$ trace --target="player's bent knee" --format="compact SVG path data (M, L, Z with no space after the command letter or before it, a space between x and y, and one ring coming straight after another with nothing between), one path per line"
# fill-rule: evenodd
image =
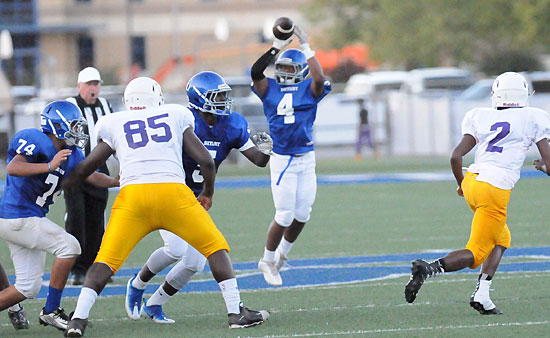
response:
M308 210L296 210L295 215L295 219L299 222L305 223L309 221L310 218L311 208L306 209Z
M163 249L165 254L169 257L173 259L178 260L182 259L186 251L186 246L177 247L173 246L164 246Z
M207 258L201 255L200 254L200 258L198 257L195 259L191 261L186 261L185 268L188 269L197 273L203 271L206 264Z
M474 258L474 262L472 266L469 268L474 269L475 269L478 267L486 260L487 256L487 255L480 253L482 252L469 250L472 251Z
M81 253L81 248L79 243L77 239L73 236L67 233L64 239L63 244L57 251L56 249L55 256L58 258L73 258L78 257Z
M32 299L36 297L38 294L41 288L42 283L42 279L40 276L39 278L29 279L17 280L15 284L15 288L24 296L28 299Z
M293 221L294 219L294 213L289 211L276 211L275 218L275 222L281 226L284 227L289 227Z

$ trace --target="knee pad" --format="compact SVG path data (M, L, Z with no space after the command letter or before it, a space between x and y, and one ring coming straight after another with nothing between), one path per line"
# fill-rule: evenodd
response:
M77 239L72 235L67 233L63 240L63 242L55 253L54 253L57 258L73 258L78 257L81 253L81 248L79 243Z
M296 210L295 213L295 219L300 222L305 223L309 221L312 208L310 207L306 207L308 208L301 208Z
M284 210L277 210L275 216L275 220L279 225L283 227L287 227L290 226L294 219L294 213L290 211Z
M187 247L188 243L187 245L178 246L174 245L165 245L163 248L165 254L171 258L175 260L179 260L182 259L185 254Z
M207 259L201 254L198 255L189 259L189 257L186 257L185 264L185 269L187 269L196 272L202 272L204 269Z
M15 284L15 288L28 299L32 299L36 297L36 296L39 292L41 288L42 283L42 279L40 276L39 278L29 279L17 279Z
M167 253L168 250L166 246L164 246L154 251L150 256L146 263L147 266L152 273L157 274L170 265L178 260L177 258L173 258L171 254Z

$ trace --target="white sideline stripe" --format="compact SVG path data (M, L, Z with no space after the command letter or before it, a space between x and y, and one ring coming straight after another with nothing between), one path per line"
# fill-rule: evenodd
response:
M541 321L537 322L519 322L495 323L472 325L442 326L421 327L413 328L391 328L385 329L363 330L338 331L330 332L324 332L300 334L282 335L248 336L250 338L272 338L295 337L309 337L341 335L362 334L390 333L395 332L425 331L428 330L455 329L483 328L492 327L505 327L522 326L545 325L550 324L550 321Z

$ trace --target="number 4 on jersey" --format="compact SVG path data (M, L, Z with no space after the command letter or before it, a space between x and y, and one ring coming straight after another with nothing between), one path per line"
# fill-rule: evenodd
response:
M292 124L295 122L295 118L293 106L293 97L291 93L286 93L283 97L279 103L277 107L277 115L283 115L284 117L284 124Z

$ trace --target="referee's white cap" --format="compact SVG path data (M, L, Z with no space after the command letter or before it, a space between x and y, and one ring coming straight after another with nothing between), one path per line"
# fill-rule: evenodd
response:
M92 67L87 67L85 68L79 72L77 82L80 83L84 83L92 81L98 81L102 83L101 77L99 72L96 68Z

